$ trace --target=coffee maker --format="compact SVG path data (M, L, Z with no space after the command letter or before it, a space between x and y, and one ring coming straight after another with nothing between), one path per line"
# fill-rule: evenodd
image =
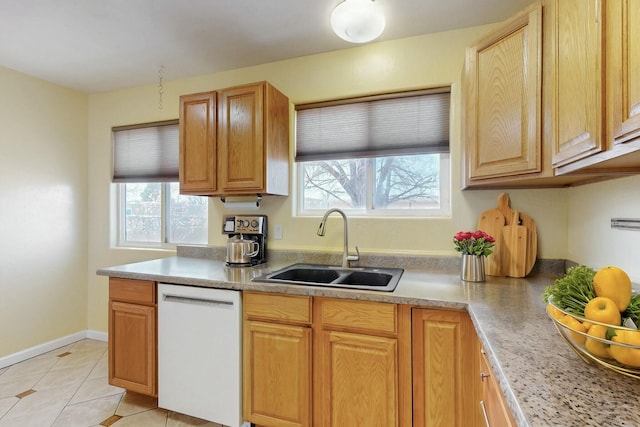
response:
M233 215L223 217L223 228L222 233L228 235L226 265L240 267L257 265L266 262L267 215Z

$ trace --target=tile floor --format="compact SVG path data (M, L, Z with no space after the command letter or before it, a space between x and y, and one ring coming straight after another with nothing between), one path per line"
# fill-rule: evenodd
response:
M108 385L107 342L86 339L5 368L0 369L0 427L129 427L173 427L194 426L223 427L218 424L157 408L157 400L133 393L126 393L123 389Z

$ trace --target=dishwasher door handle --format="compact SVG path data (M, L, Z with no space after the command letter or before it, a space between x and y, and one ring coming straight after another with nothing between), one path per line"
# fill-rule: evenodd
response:
M228 301L222 300L191 297L182 296L170 294L163 294L162 299L167 302L171 302L187 304L196 305L216 306L221 307L231 308L235 305L233 301Z

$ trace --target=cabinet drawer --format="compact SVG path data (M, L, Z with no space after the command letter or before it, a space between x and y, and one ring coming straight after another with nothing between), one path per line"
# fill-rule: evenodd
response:
M283 321L310 324L312 320L311 297L275 294L244 292L243 298L244 298L243 304L245 317L251 319L257 319Z
M517 425L507 405L506 400L499 385L494 372L490 366L485 352L481 350L481 357L480 364L482 383L482 398L481 403L485 416L491 426L496 426L513 427Z
M397 333L397 305L393 304L365 301L342 300L318 298L319 310L323 327L335 327L346 330L359 331L374 331L395 334Z
M156 304L156 299L155 282L139 280L116 278L109 278L109 298L112 300L144 304Z

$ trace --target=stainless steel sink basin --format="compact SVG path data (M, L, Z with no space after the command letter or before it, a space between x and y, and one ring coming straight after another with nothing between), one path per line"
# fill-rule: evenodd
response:
M381 291L390 292L395 289L404 270L399 268L379 268L369 267L347 268L329 265L307 264L294 264L277 271L254 278L253 281L296 285L319 286Z

